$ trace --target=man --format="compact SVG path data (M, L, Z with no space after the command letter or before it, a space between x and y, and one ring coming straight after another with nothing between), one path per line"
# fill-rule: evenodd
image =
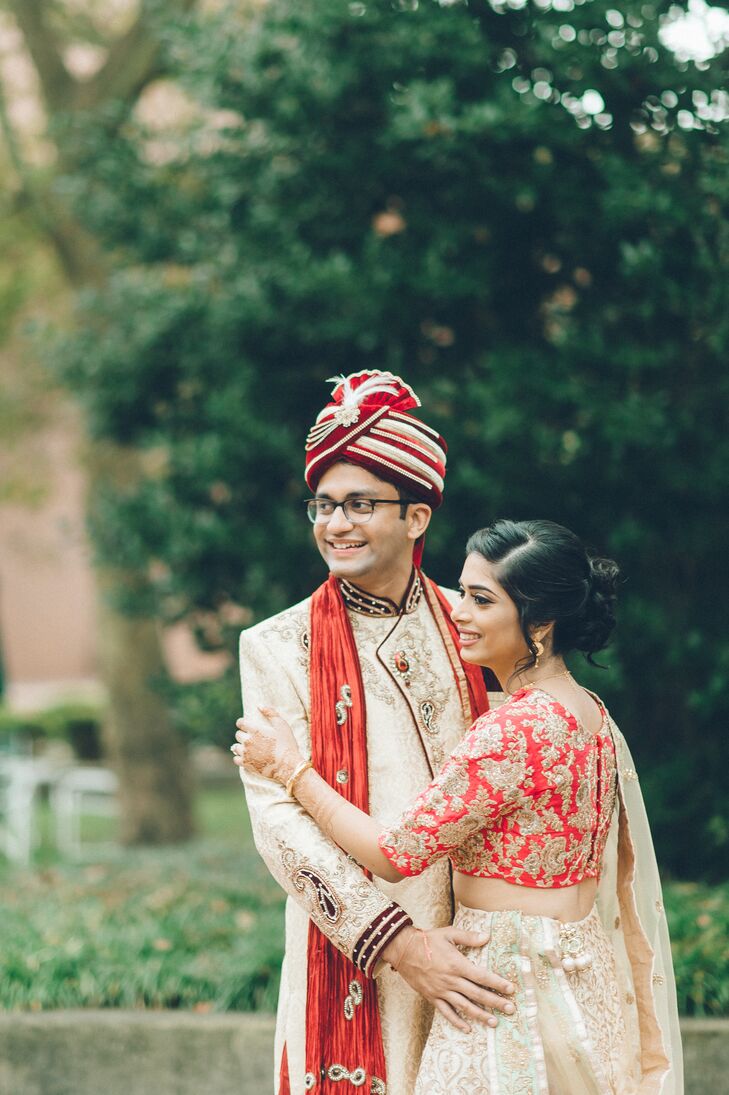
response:
M307 438L306 481L315 495L307 504L316 543L331 576L312 597L241 634L241 672L244 703L249 716L259 706L274 706L290 723L302 747L339 792L386 824L393 821L429 780L475 716L489 705L480 671L460 663L446 597L418 569L431 512L442 500L446 445L438 433L408 413L420 404L412 389L390 373L362 372L340 381ZM457 950L456 943L477 945L485 939L451 929L452 899L449 868L445 860L424 875L393 886L369 878L357 864L326 838L282 787L242 770L256 845L275 878L289 894L286 913L286 947L276 1033L276 1089L279 1095L300 1095L310 1090L329 1095L359 1087L372 1095L410 1095L435 1005L460 1027L465 1016L495 1023L481 1008L509 1011L507 982L495 975L479 973Z

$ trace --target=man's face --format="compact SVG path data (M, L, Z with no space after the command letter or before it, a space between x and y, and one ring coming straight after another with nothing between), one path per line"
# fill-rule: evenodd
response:
M355 524L349 521L339 506L328 519L317 521L313 527L316 544L331 573L338 577L356 582L366 579L368 583L386 581L394 574L411 566L414 540L407 532L411 527L411 519L401 519L401 508L397 505L377 505L367 523ZM318 484L316 496L339 502L354 498L370 498L398 501L398 492L394 485L380 479L366 470L346 463L337 463L327 470Z

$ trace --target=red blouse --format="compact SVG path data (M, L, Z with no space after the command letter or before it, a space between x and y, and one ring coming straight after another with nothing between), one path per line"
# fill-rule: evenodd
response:
M601 703L602 723L598 732L589 732L554 697L536 687L517 691L507 702L479 718L427 788L397 822L379 835L380 848L402 875L417 875L447 853L455 869L469 875L502 879L519 885L554 888L570 886L587 878L598 877L616 798L617 779L615 750L605 709Z

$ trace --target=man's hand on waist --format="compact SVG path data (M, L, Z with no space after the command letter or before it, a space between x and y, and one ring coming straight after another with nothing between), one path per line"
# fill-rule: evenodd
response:
M493 1012L514 1013L514 1003L507 997L514 992L514 986L499 975L468 960L459 950L459 946L479 947L487 944L489 936L485 933L464 931L451 926L424 931L413 927L405 927L381 953L380 957L399 973L410 987L432 1003L441 1014L454 1026L466 1032L470 1030L465 1017L493 1025L498 1021Z

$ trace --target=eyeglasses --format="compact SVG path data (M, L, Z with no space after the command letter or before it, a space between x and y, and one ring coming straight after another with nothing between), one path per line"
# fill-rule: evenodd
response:
M353 497L340 502L325 498L314 498L306 501L306 508L309 519L312 523L328 521L334 514L337 508L341 507L346 520L353 524L360 524L368 522L371 518L377 505L393 505L405 506L412 504L410 500L404 499L375 499L360 497Z

